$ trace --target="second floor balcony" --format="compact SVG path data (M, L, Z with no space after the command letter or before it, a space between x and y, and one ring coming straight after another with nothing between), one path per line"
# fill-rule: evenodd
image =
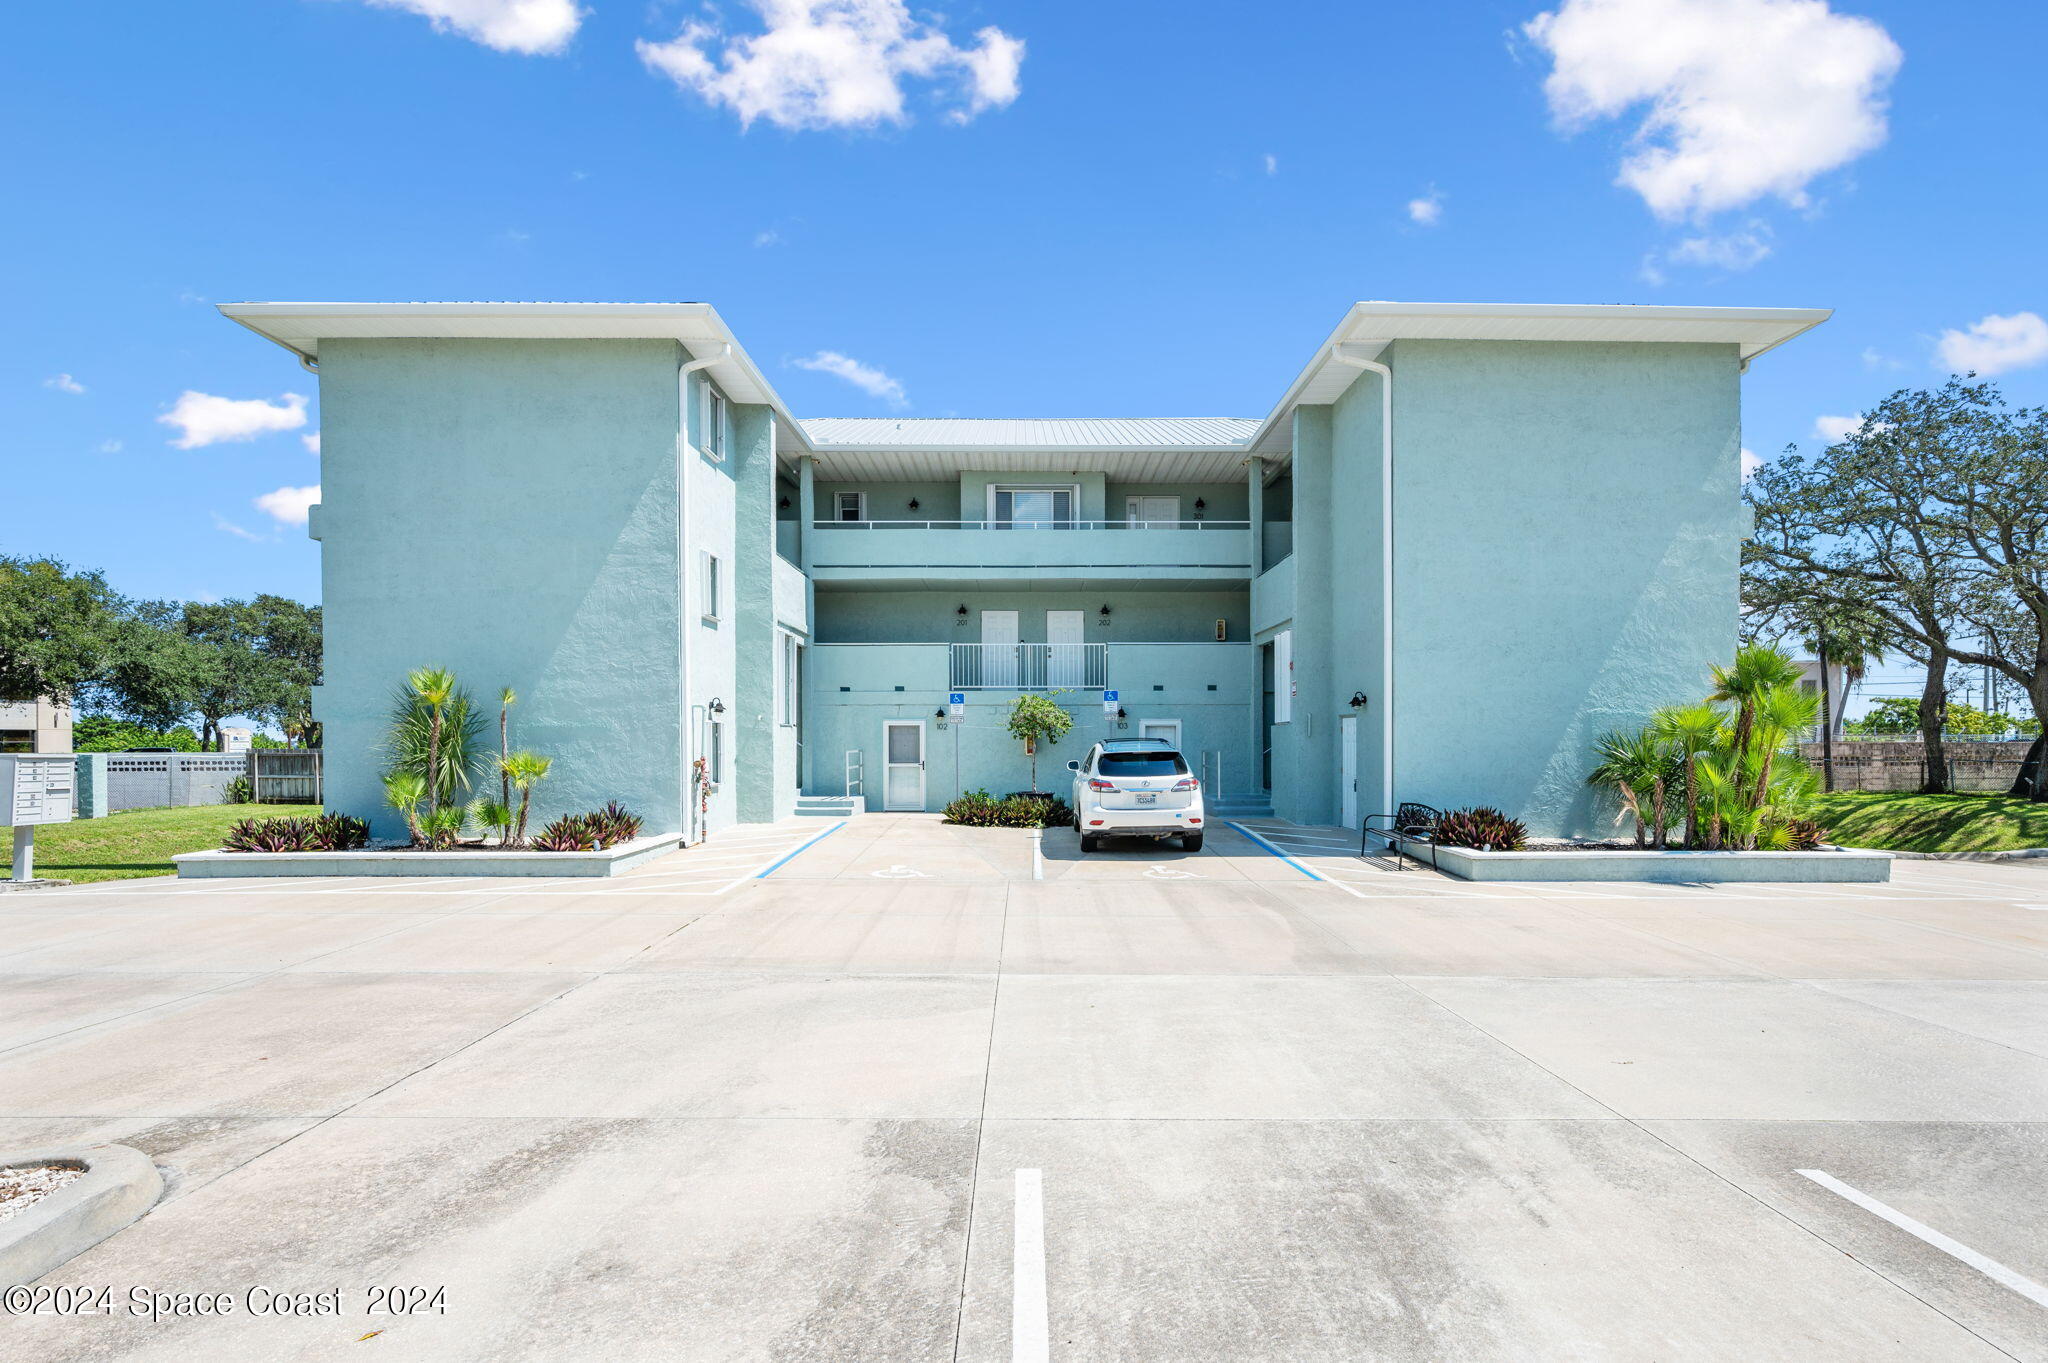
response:
M812 576L820 581L908 582L929 579L998 581L1055 577L1243 581L1252 576L1250 525L1243 520L1010 520L819 520L811 527L809 554Z

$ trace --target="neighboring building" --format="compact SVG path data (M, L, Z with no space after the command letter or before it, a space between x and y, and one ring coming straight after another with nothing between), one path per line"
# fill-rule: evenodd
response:
M1801 674L1799 685L1802 692L1814 696L1817 703L1829 708L1833 736L1839 740L1843 736L1849 697L1847 693L1849 682L1847 668L1841 664L1831 662L1828 666L1828 691L1823 693L1820 664L1817 658L1802 657L1794 661ZM1804 741L1820 742L1822 725L1817 723L1806 732Z
M72 751L72 713L69 703L42 699L19 701L0 700L0 753L65 753Z
M326 681L314 697L327 737L328 804L399 827L382 805L377 754L393 686L423 663L453 667L480 701L515 686L514 742L555 758L538 806L557 813L620 799L668 830L774 819L856 782L871 807L937 809L961 789L1024 787L1027 765L1003 718L1020 689L1056 689L1078 717L1073 734L1039 759L1041 786L1101 736L1167 733L1205 769L1216 802L1348 826L1401 800L1501 806L1544 834L1602 827L1584 782L1594 740L1668 702L1695 700L1736 645L1741 373L1755 357L1825 319L1822 310L1359 303L1263 418L990 420L861 418L797 421L707 304L252 304L222 310L320 369L324 490L309 530L323 545ZM1194 364L1245 363L1227 341L1160 337Z

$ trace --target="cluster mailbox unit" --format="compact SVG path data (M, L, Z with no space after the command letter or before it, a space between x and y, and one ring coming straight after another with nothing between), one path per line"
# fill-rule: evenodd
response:
M13 881L22 882L33 880L33 832L35 825L70 821L73 816L76 763L71 755L0 754L0 820L13 828Z

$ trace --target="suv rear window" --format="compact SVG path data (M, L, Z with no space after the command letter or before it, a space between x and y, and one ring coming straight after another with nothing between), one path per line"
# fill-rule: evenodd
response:
M1098 763L1098 774L1105 776L1142 777L1186 774L1189 769L1180 755L1170 751L1146 752L1140 751L1103 752Z

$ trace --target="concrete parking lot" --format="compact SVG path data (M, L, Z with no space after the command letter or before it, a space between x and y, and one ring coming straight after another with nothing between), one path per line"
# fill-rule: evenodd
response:
M0 1318L0 1356L25 1359L1072 1360L2048 1360L2048 863L1901 863L1890 886L1483 886L1357 861L1341 833L1262 822L1213 828L1202 853L1131 842L1084 858L1069 831L954 830L928 816L882 814L739 831L609 882L139 882L0 896L0 1146L107 1140L142 1147L169 1172L170 1193L149 1217L61 1269L51 1282L113 1290L114 1313ZM137 1318L125 1312L134 1287L162 1293L341 1290L342 1316ZM437 1307L367 1315L369 1288L443 1288Z

